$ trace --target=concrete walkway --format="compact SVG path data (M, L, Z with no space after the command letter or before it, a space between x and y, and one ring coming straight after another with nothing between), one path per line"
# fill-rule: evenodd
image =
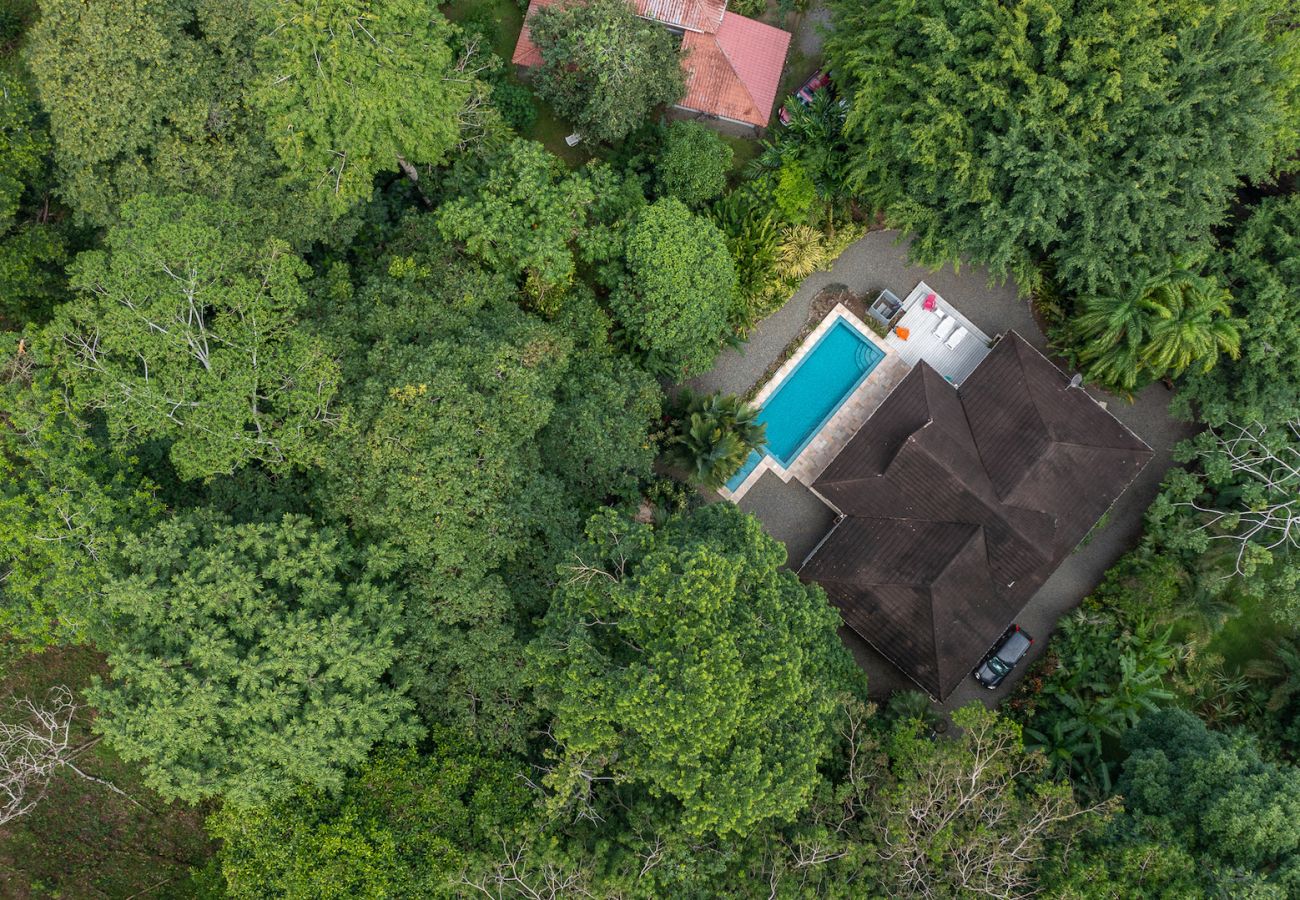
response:
M846 250L830 271L813 274L783 308L761 323L741 351L729 350L719 357L713 370L690 382L695 389L744 394L803 328L813 298L822 288L838 283L861 295L888 288L902 298L922 279L987 334L996 336L1012 329L1040 349L1046 350L1046 339L1037 328L1027 303L1019 298L1014 284L991 285L986 269L964 265L959 275L948 266L937 272L907 264L905 245L897 243L898 232L886 231L869 234ZM1172 464L1171 447L1194 432L1192 425L1170 419L1167 409L1172 393L1158 383L1142 391L1132 403L1091 389L1093 396L1107 404L1110 411L1151 446L1155 456L1113 508L1107 525L1067 559L1027 605L1016 621L1036 639L1029 656L997 692L988 692L969 678L941 707L951 709L977 698L991 705L1005 697L1032 661L1042 654L1057 620L1089 594L1115 560L1132 546L1142 531L1142 515L1155 496L1164 473ZM872 696L884 697L894 690L915 687L896 668L847 629L840 632L869 677ZM789 521L770 529L802 551L812 535L791 536ZM812 530L822 524L814 518L807 523ZM802 557L792 553L792 561L796 567Z

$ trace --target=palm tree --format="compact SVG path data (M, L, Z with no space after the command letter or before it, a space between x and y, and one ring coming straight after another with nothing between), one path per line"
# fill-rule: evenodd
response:
M815 228L806 224L797 224L783 229L781 233L781 241L778 246L777 257L781 265L781 273L786 281L801 281L810 275L826 262L826 250L821 232Z
M1250 661L1243 670L1246 677L1267 683L1271 690L1265 707L1271 712L1277 713L1288 707L1295 698L1300 697L1300 645L1289 639L1268 642L1270 653L1267 657Z
M1199 359L1210 369L1221 351L1236 357L1241 344L1236 322L1230 319L1229 294L1216 279L1200 274L1201 259L1195 257L1172 261L1129 290L1115 294L1085 296L1078 301L1078 313L1064 330L1065 340L1078 348L1077 358L1089 379L1127 393L1134 389L1143 375L1154 379L1178 375Z
M1142 357L1143 365L1156 377L1171 377L1180 375L1195 363L1200 363L1203 371L1210 371L1222 352L1235 359L1240 355L1241 337L1237 321L1231 318L1231 297L1227 289L1214 279L1196 275L1179 294L1180 303L1172 308L1172 314L1152 324L1150 337Z
M765 439L765 426L757 421L758 410L735 396L722 394L696 395L688 388L683 388L678 394L673 416L673 432L665 445L664 454L669 461L686 469L692 482L711 489L719 488L741 467L749 453L763 444Z

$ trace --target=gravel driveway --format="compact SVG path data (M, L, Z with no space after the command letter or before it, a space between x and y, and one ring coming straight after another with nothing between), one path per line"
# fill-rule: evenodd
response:
M903 297L922 279L986 333L994 336L1013 329L1041 350L1047 343L1013 284L990 284L986 269L964 265L959 275L950 266L936 272L909 264L897 231L873 232L847 249L829 271L813 274L783 308L758 325L743 349L724 351L711 371L690 382L694 389L742 394L753 385L804 326L812 299L824 287L838 283L861 295L886 288ZM1077 606L1119 556L1132 546L1142 531L1142 514L1156 495L1165 471L1172 465L1171 450L1176 443L1194 432L1192 425L1171 419L1167 409L1173 393L1157 383L1138 394L1132 403L1091 389L1093 396L1107 404L1110 411L1151 446L1156 455L1111 510L1107 525L1067 558L1016 619L1036 640L1027 659L996 692L989 692L968 678L941 707L954 708L977 698L991 705L1003 698L1044 649L1059 617ZM872 696L883 697L896 689L914 687L906 677L853 633L840 629L846 643L868 675ZM807 528L798 529L786 517L768 524L771 531L797 552L819 539L811 531L825 528L818 517L808 517ZM756 502L753 511L761 518L772 508ZM792 561L796 566L802 557L792 552Z

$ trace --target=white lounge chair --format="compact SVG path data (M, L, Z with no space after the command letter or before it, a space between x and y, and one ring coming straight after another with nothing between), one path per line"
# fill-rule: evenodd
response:
M945 341L945 345L950 349L955 349L969 333L965 327L960 327Z
M935 329L934 334L940 340L946 339L956 326L956 320L951 316L944 316L939 322Z

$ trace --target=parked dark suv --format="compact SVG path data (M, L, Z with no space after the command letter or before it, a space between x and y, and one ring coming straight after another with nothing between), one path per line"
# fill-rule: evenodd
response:
M974 678L985 687L991 690L997 687L1025 655L1033 642L1032 638L1017 625L1012 625L1004 634L973 673Z

